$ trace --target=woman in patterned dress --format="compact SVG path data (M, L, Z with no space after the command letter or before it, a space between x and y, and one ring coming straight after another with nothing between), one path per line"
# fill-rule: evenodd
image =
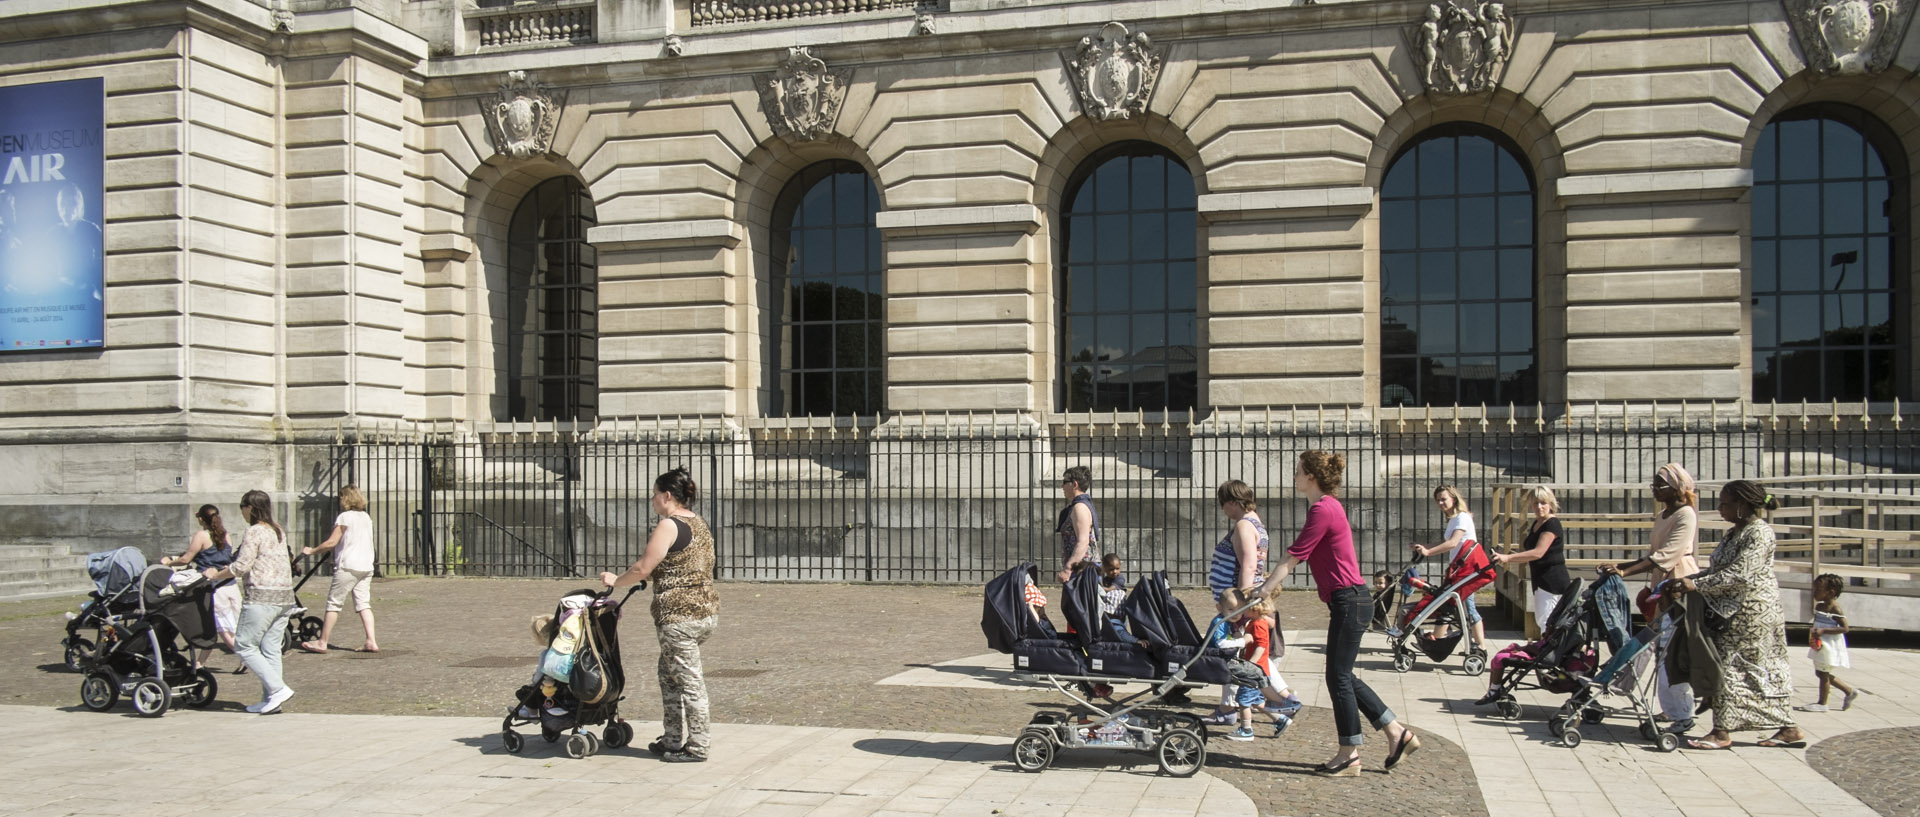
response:
M1706 570L1678 581L1680 593L1701 593L1709 608L1708 638L1722 661L1722 680L1712 699L1714 730L1703 740L1688 741L1691 748L1708 750L1729 748L1733 731L1777 730L1757 745L1765 747L1804 748L1807 742L1790 714L1791 681L1784 618L1773 568L1775 536L1764 515L1777 506L1763 487L1751 481L1739 480L1727 484L1720 494L1719 509L1722 518L1736 526L1714 551Z
M662 519L654 529L639 560L621 574L601 573L602 583L611 588L651 579L655 593L651 609L659 640L658 674L663 706L663 734L648 745L647 750L668 762L705 762L709 748L709 702L702 669L701 646L716 628L719 600L714 585L715 543L707 523L690 509L698 497L698 489L685 468L677 468L655 478L651 509Z

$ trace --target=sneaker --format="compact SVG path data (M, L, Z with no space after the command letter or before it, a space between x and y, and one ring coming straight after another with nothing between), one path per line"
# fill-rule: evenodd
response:
M1274 737L1279 738L1287 729L1291 723L1291 718L1286 715L1278 715L1273 725L1274 729Z
M1676 721L1666 728L1667 732L1677 735L1684 735L1693 730L1695 722L1692 718Z
M1809 704L1795 707L1798 711L1819 713L1829 711L1828 707L1824 704L1818 703Z
M1847 693L1844 697L1840 707L1841 712L1849 710L1857 698L1861 693L1857 690Z
M262 701L246 706L245 711L249 713L259 714L266 705L267 701L263 699Z
M661 756L662 761L670 763L692 763L705 762L707 758L703 755L698 755L683 751L671 751Z
M1263 708L1270 715L1283 715L1290 718L1298 713L1303 707L1303 703L1296 697L1291 697L1281 702L1265 704Z
M259 714L270 714L277 711L289 699L294 695L294 691L289 687L283 687L282 689L271 695L261 704L261 708L257 710Z
M678 749L670 747L666 744L666 737L662 735L648 744L646 748L648 752L657 756L663 756L670 753L678 752Z
M1256 737L1250 726L1242 726L1232 731L1227 735L1228 739L1236 741L1253 741Z
M1202 719L1204 723L1215 725L1232 725L1238 722L1238 715L1234 712L1230 711L1228 712L1216 713L1206 716Z

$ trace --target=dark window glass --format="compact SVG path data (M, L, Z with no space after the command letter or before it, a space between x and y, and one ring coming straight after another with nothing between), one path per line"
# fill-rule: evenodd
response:
M1892 178L1881 154L1861 128L1875 128L1859 112L1817 109L1786 114L1765 128L1754 151L1752 273L1753 385L1755 401L1889 400L1896 396L1896 335L1893 325L1894 283L1905 276L1892 252L1899 220L1886 216L1896 208L1895 195L1904 197L1905 177Z
M574 178L561 177L545 181L528 192L514 211L508 233L507 264L507 325L506 418L512 421L591 420L596 414L597 384L596 280L597 256L585 240L586 230L595 224L593 203L584 187Z
M864 170L852 162L834 161L809 165L785 187L773 212L772 271L775 291L788 294L773 299L767 322L769 382L776 392L771 402L775 413L791 416L876 415L882 409L884 297L879 233L874 224L880 198Z
M1197 360L1194 312L1196 300L1196 199L1191 175L1184 164L1157 147L1143 143L1121 143L1087 159L1069 186L1061 221L1065 226L1060 253L1061 364L1058 404L1062 411L1191 409L1197 401Z
M1526 403L1535 401L1533 289L1534 255L1533 186L1514 150L1494 134L1479 129L1451 128L1438 130L1405 149L1388 170L1381 192L1382 403L1387 406Z

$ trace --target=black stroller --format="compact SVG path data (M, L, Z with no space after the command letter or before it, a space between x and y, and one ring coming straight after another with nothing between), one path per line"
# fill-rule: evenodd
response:
M617 602L611 598L611 589L583 589L566 594L556 608L545 640L550 649L565 629L562 623L571 616L581 621L566 681L548 676L543 665L533 681L519 689L503 721L501 739L508 753L519 753L524 747L524 738L514 729L518 726L538 724L542 738L551 744L566 735L565 753L577 759L595 754L604 746L618 749L632 743L634 728L618 716L617 707L623 696L625 682L617 631L622 606L634 594L647 586L641 581ZM585 727L606 724L599 738L587 731ZM569 599L578 602L577 608L569 608Z
M127 615L137 613L139 606L139 579L147 567L146 557L137 547L123 547L116 550L90 554L87 560L87 571L96 588L89 596L89 601L78 615L68 621L62 641L65 667L73 671L82 671L86 662L93 659L110 615ZM91 639L81 632L89 629L94 630Z
M210 669L194 669L184 650L212 648L215 643L210 584L196 573L182 572L183 581L176 583L174 570L160 565L147 568L140 577L137 608L129 614L106 613L96 656L83 661L82 703L93 711L108 711L126 693L139 715L161 717L176 700L191 708L205 708L214 701L218 684Z
M1016 766L1026 772L1044 771L1060 748L1124 749L1153 752L1163 773L1184 778L1200 771L1206 759L1207 732L1203 721L1190 713L1145 709L1149 705L1168 702L1174 693L1226 679L1225 658L1219 658L1216 676L1213 651L1197 649L1202 642L1184 608L1168 591L1164 572L1141 579L1120 606L1131 642L1100 613L1098 572L1082 569L1063 587L1062 610L1071 631L1063 639L1040 609L1028 607L1025 594L1038 576L1034 564L1026 563L987 583L981 625L991 648L1013 655L1016 671L1032 674L1077 704L1069 710L1037 712L1020 732L1011 751ZM1111 683L1153 681L1146 689L1118 699L1097 692ZM1095 703L1094 698L1107 698L1109 705Z
M1490 690L1497 711L1503 719L1516 720L1521 716L1521 707L1514 696L1515 691L1542 690L1553 693L1570 694L1581 688L1581 676L1590 676L1598 667L1593 617L1587 613L1581 600L1587 595L1584 580L1576 577L1560 598L1539 639L1518 649L1510 648L1500 653L1498 672L1502 680Z
M293 587L294 610L287 620L287 633L282 646L283 653L297 649L301 644L318 639L322 631L324 622L320 617L309 614L308 609L300 602L299 594L308 580L318 572L321 566L331 560L330 556L326 559L314 559L312 564ZM298 561L290 551L290 559L293 563Z

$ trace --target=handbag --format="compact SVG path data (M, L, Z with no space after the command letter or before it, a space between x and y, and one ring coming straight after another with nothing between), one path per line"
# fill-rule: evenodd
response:
M594 622L590 620L583 622L580 647L575 650L569 686L575 698L583 704L591 705L605 702L613 691L611 678L601 652L601 646L596 636ZM582 615L595 615L598 610L583 611Z

